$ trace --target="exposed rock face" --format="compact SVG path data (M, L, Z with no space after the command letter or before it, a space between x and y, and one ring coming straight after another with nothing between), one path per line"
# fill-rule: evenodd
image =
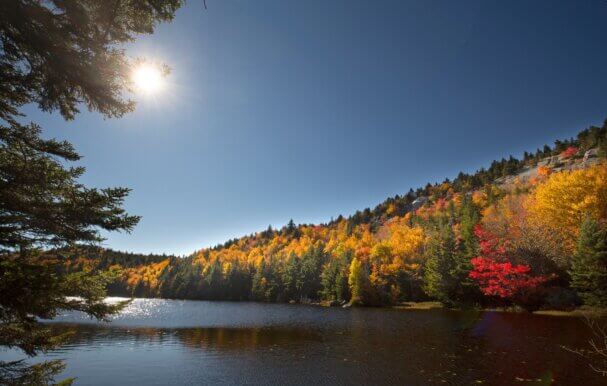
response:
M415 210L419 208L425 204L428 200L428 197L422 196L423 197L419 197L414 200L411 205L412 206L412 210Z
M594 158L598 157L598 149L597 148L591 149L590 149L584 153L583 162L586 163L590 158Z
M577 158L564 158L558 155L547 157L539 161L536 166L526 166L517 174L498 178L494 181L501 187L504 188L518 180L521 181L525 181L537 176L538 172L538 167L547 167L554 171L573 170L592 166L600 162L598 155L598 149L594 148L585 152L583 159Z

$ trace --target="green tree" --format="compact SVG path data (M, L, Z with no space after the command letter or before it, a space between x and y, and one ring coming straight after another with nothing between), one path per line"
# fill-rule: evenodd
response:
M455 256L456 244L455 235L451 225L441 219L436 230L430 236L426 252L427 254L424 275L424 289L427 294L432 297L447 305L453 305L452 293L456 284L452 273L456 268L454 254Z
M291 252L289 256L284 265L282 273L282 279L284 287L285 295L286 300L293 300L298 299L300 295L299 290L298 283L300 272L300 266L299 259L295 253Z
M266 269L266 265L265 260L262 260L253 277L252 284L252 295L254 300L261 301L266 301L266 293L268 285L267 284L267 280L264 276Z
M327 258L324 252L324 244L320 242L315 245L310 247L303 255L301 259L301 266L299 284L301 296L308 299L318 299L321 288L321 275L322 267Z
M95 189L87 188L78 183L77 178L84 172L84 168L66 168L63 162L78 159L78 155L68 143L39 139L39 127L32 125L13 129L4 127L0 128L0 268L0 344L10 347L20 347L27 355L35 355L38 351L52 348L61 342L60 337L52 335L49 329L39 324L37 318L48 319L54 317L59 310L80 310L100 319L120 309L118 305L111 306L103 303L106 285L110 280L110 276L81 272L64 275L57 275L61 261L50 254L41 255L39 248L64 246L79 242L94 242L102 240L98 231L130 231L139 221L139 217L126 214L122 208L122 203L129 190L122 188ZM56 370L62 367L49 365L31 369L46 370ZM82 300L67 300L67 296L79 296ZM17 378L22 375L11 374Z
M137 35L152 33L157 22L171 21L177 9L183 4L183 0L132 0L110 1L84 0L2 0L0 4L0 32L2 49L0 53L0 119L13 123L22 105L35 102L43 111L58 111L67 119L73 119L79 111L79 105L84 104L88 109L98 111L108 117L118 117L133 110L134 102L124 98L124 91L130 86L130 74L133 61L127 57L121 45L134 40Z
M581 226L579 236L570 271L572 287L576 289L586 304L597 306L607 306L607 229L600 227L597 221L590 216L587 216Z
M59 310L78 310L100 319L118 310L120 306L103 304L106 283L116 275L84 273L56 274L61 261L51 254L39 254L41 249L101 241L100 231L130 231L140 219L125 213L121 205L130 190L123 188L94 189L86 187L77 181L84 171L82 167L67 167L67 163L79 160L79 156L69 143L41 138L41 129L33 123L25 125L20 122L21 108L27 104L35 104L45 112L58 111L66 119L73 119L82 105L107 117L119 117L135 108L133 101L124 98L129 89L131 66L136 62L125 55L122 44L133 40L137 34L151 33L158 22L171 20L182 0L130 0L115 1L78 0L3 0L0 6L0 345L21 348L28 356L53 347L63 340L38 323L38 319L53 318ZM49 383L62 368L61 362L51 361L44 364L28 367L22 362L0 363L0 383L28 382ZM80 296L80 301L67 296Z
M284 289L282 283L277 259L271 255L267 260L263 259L253 278L252 289L252 293L255 300L269 302L286 300L284 298Z
M459 220L460 236L457 240L455 253L453 255L453 266L449 274L452 279L453 286L450 290L449 298L455 303L462 305L476 303L483 297L476 282L469 277L469 274L472 269L471 259L478 255L478 240L474 233L474 229L480 220L480 211L469 196L466 196L462 202L459 215Z
M323 267L321 274L321 297L325 300L332 300L343 301L349 299L348 276L348 269L351 257L351 252L346 252L335 258L331 258Z

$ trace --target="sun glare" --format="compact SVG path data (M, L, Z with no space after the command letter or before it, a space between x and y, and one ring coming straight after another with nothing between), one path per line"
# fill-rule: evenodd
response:
M163 84L163 77L160 69L155 66L147 64L142 64L136 68L133 72L132 79L138 91L142 92L146 94L152 94L158 92L162 88Z

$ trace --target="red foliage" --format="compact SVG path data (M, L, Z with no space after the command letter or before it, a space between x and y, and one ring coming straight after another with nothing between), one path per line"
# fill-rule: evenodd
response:
M563 159L569 158L574 156L578 153L579 149L578 148L573 146L570 146L566 149L560 154L561 158L565 158Z
M477 281L483 294L490 296L497 296L506 299L514 299L520 295L534 291L549 278L542 276L532 276L530 267L526 265L512 264L506 254L506 244L501 244L496 236L487 231L482 229L478 224L475 229L475 235L479 238L480 250L481 255L470 260L474 269L470 272L469 276Z
M478 281L481 290L485 295L511 299L523 293L533 291L548 279L543 276L530 276L531 268L526 265L514 265L510 262L500 263L488 258L477 257L470 260L474 268L470 273L470 277Z
M480 253L482 257L483 257L501 261L502 260L506 260L506 252L507 242L505 241L500 244L499 239L495 235L488 231L484 230L480 224L477 224L474 229L474 235L479 239Z

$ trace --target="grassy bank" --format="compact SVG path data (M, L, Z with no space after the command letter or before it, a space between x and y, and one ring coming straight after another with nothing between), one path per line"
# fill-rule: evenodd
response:
M397 309L420 310L426 310L444 308L444 307L440 302L430 301L424 302L404 302L392 307Z
M583 306L570 311L556 310L540 310L532 312L533 314L540 315L554 316L577 317L607 317L607 309ZM404 302L394 306L391 308L407 310L423 310L440 309L445 308L440 302L430 301L424 302ZM485 311L520 313L526 312L525 310L518 308L497 308L495 309L485 309Z

